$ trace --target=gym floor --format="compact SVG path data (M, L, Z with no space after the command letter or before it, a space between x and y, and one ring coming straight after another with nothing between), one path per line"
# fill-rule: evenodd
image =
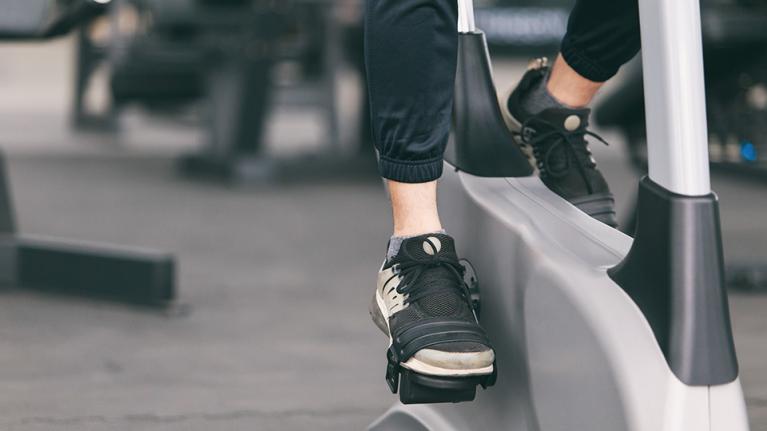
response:
M66 127L71 43L66 40L42 46L0 46L0 145L7 153L20 227L23 232L157 248L175 253L179 263L180 306L165 312L68 297L39 294L15 288L0 289L0 429L40 431L59 430L361 430L394 401L383 381L385 340L368 319L367 304L389 231L389 213L380 182L374 175L352 181L299 182L236 189L182 179L173 171L173 156L202 139L197 129L153 121L129 112L120 139L75 134ZM767 430L767 294L732 292L730 297L742 378L754 430ZM721 198L727 258L739 261L767 261L767 242L765 185L716 175L713 182ZM606 132L611 148L593 148L624 210L632 197L636 179L626 161L619 137ZM280 145L299 145L312 133L279 127L280 122L316 126L305 114L281 111L269 136L280 136ZM511 82L519 69L519 64L499 64L498 81Z

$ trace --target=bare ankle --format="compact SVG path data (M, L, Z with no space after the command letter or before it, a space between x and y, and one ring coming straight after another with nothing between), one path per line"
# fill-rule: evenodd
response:
M575 108L580 108L588 105L604 83L591 81L581 76L559 55L556 60L551 72L547 87L548 92L558 101L563 104Z
M442 227L437 210L436 193L437 186L435 181L424 183L410 184L387 180L388 187L391 200L394 224L394 236L411 236L440 231Z

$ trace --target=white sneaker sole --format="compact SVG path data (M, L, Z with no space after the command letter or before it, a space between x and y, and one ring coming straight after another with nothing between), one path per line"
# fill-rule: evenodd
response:
M457 377L478 376L491 374L494 368L492 364L488 366L476 368L470 368L452 369L440 367L426 363L414 357L412 357L399 365L419 374L436 376L451 377ZM370 306L370 315L374 322L389 339L389 348L392 344L392 338L387 316L386 309L383 299L377 290Z

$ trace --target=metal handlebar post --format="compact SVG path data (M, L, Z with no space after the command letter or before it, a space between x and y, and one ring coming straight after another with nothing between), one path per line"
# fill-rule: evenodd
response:
M474 13L473 0L458 0L458 33L476 33L475 17Z
M648 148L649 178L671 192L691 196L707 195L711 192L708 158L708 143L699 0L639 0L641 31Z
M708 195L711 191L708 159L708 139L706 115L699 0L639 0L640 8L648 148L649 178L673 193L692 196ZM458 33L475 33L476 29L472 0L458 0Z

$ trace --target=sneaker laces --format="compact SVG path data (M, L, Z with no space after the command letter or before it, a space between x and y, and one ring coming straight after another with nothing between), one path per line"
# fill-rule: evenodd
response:
M397 262L394 274L387 282L397 276L401 276L401 280L395 291L408 297L406 303L411 303L426 296L443 291L452 291L457 293L468 305L470 296L469 288L464 281L465 267L455 258L439 254L420 256L413 256L405 250L403 251L407 258L404 262ZM428 287L416 290L417 282L428 274L434 274L433 269L445 268L447 277L441 277L433 280L446 281L441 283L429 283Z
M539 168L544 175L549 175L555 178L562 178L568 174L571 163L567 153L580 162L575 165L577 169L587 186L589 193L593 193L592 187L588 179L586 168L594 169L597 165L593 162L585 136L591 136L609 147L608 142L596 133L584 129L569 131L549 121L534 117L525 121L519 131L513 133L513 135L519 137L523 143L531 145L535 153ZM536 133L532 134L523 132L529 130L528 125L533 122L547 126L550 130L541 134ZM547 149L542 158L539 157L537 145L553 137L559 137ZM553 163L555 155L560 154L560 149L566 153L562 166L558 167Z

